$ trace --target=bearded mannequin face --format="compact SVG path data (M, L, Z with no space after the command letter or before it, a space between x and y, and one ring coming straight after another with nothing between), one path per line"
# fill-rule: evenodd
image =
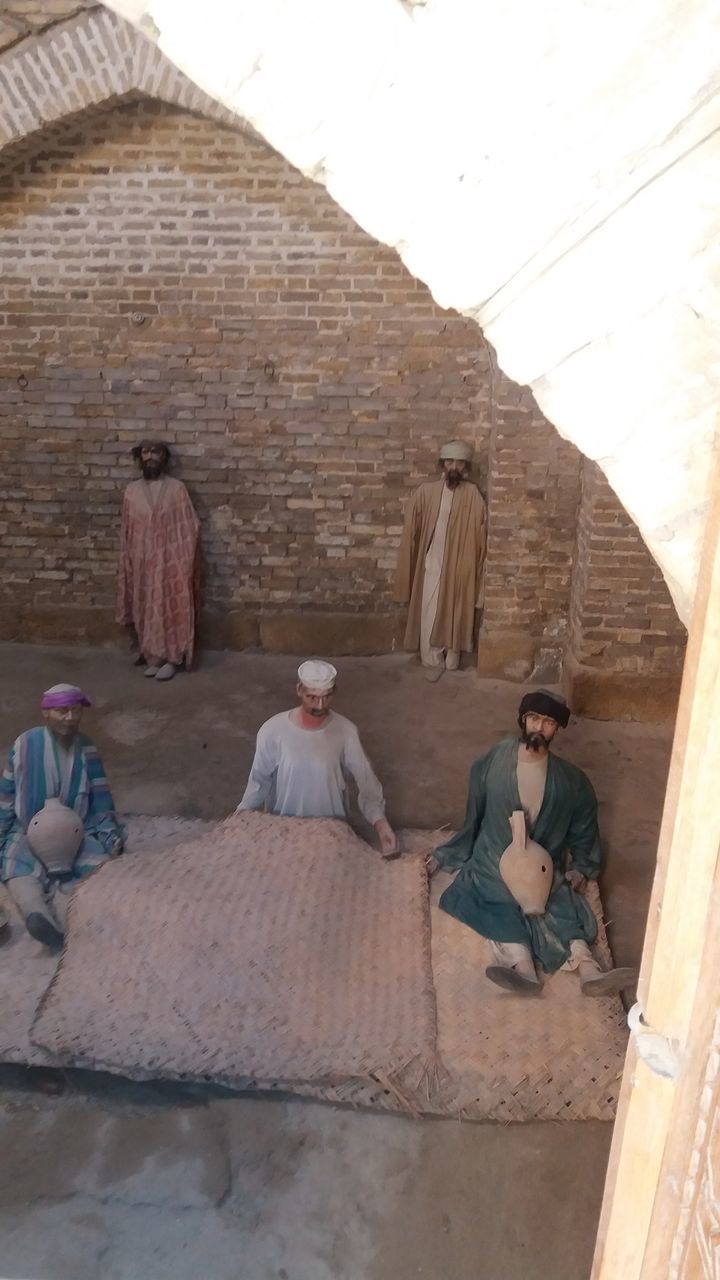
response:
M452 458L448 458L441 461L445 482L448 488L453 489L457 488L462 481L466 478L469 470L469 464L464 460Z
M133 448L132 454L140 468L143 480L151 482L159 480L166 473L170 460L170 452L168 446L161 442L149 441L144 441Z
M523 724L521 732L521 743L530 750L536 752L547 751L558 729L558 722L552 718L535 712L528 712L523 718Z
M167 466L167 459L163 447L159 445L142 446L140 454L140 462L143 478L151 482L160 478Z

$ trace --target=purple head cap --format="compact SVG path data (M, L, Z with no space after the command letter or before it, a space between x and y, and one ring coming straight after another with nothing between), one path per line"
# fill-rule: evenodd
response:
M76 706L92 706L91 700L79 687L68 684L58 684L46 690L42 695L41 706L42 710Z

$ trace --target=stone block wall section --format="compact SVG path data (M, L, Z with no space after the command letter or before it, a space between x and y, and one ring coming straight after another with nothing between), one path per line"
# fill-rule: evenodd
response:
M5 551L0 597L0 636L101 641L115 636L113 604L120 494L132 473L128 450L141 434L160 434L177 446L179 468L203 520L205 643L335 653L386 651L398 642L403 624L389 592L405 499L415 484L434 475L439 444L453 434L474 440L478 453L477 480L489 499L490 539L479 666L483 675L553 678L567 653L570 588L573 580L572 645L584 672L612 668L635 679L681 663L682 627L669 645L657 620L672 607L661 577L636 533L632 582L619 564L618 593L645 585L654 603L649 633L630 672L626 644L608 618L607 648L589 665L593 620L590 560L599 553L594 527L607 511L583 488L580 541L575 549L582 458L545 420L530 395L497 372L475 323L440 308L395 256L365 235L319 186L312 184L198 91L132 30L103 10L93 9L8 48L0 60L0 82L14 86L4 121L0 246L4 307L0 325L0 529ZM609 491L621 524L634 529Z

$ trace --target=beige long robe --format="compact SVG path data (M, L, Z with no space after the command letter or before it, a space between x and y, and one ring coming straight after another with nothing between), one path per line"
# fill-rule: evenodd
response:
M474 613L481 596L486 546L486 505L477 487L469 481L462 481L455 491L448 526L435 622L430 640L433 647L470 652L473 647ZM394 595L396 600L409 604L404 644L405 650L416 651L419 647L425 560L436 527L445 480L440 480L419 485L406 507L404 529L399 552Z
M117 621L135 626L141 653L148 659L161 658L178 665L184 660L188 669L192 663L197 609L198 577L199 522L184 484L173 478L166 476L151 484L158 488L151 494L150 484L138 479L127 486L123 499L117 606Z

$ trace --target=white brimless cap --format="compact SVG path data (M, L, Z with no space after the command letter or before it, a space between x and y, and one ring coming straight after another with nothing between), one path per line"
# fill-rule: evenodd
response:
M337 677L337 672L334 666L324 660L307 660L301 664L298 670L298 676L300 683L308 689L320 692L324 692L335 684Z

